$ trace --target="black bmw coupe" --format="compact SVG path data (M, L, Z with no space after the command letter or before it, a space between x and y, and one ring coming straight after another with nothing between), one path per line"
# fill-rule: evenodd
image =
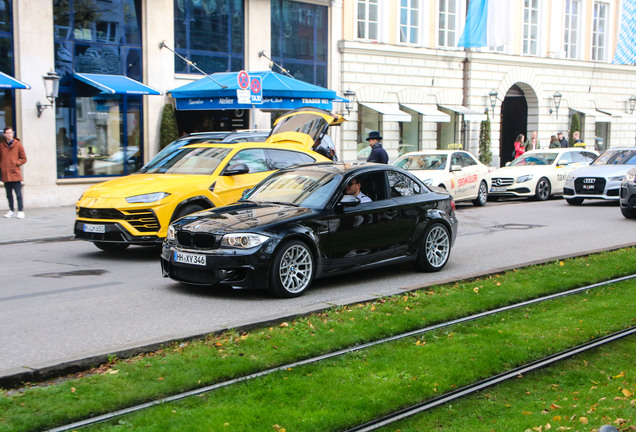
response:
M419 271L439 271L447 264L456 236L458 226L453 198L445 190L428 187L406 171L396 167L379 164L352 165L340 163L315 163L279 170L248 191L240 201L231 205L207 210L186 216L172 223L163 246L161 260L163 275L184 283L211 286L225 285L236 289L265 288L280 297L297 297L307 290L314 279L367 268L410 261Z

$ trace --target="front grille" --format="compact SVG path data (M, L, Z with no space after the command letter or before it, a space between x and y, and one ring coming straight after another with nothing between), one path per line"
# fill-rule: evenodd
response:
M580 177L576 178L574 184L576 193L581 194L602 194L605 188L606 182L605 178L591 177Z
M511 178L492 178L492 186L498 187L501 186L509 186L513 184L515 179Z
M140 232L154 232L159 231L160 227L159 221L153 211L149 209L122 211L110 208L109 209L89 208L80 207L78 213L78 217L88 219L115 220L124 220Z
M205 249L213 249L215 246L216 237L211 233L183 231L184 230L176 232L176 237L177 241L180 246L188 248Z
M212 284L216 283L216 276L214 271L198 270L197 269L185 268L177 266L171 266L170 272L172 276L176 279L187 283L200 284Z

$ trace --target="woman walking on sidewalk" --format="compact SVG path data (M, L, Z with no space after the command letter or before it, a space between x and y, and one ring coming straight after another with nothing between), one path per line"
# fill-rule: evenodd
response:
M18 139L14 138L14 132L12 127L5 127L4 132L5 139L0 145L0 166L1 178L4 183L9 206L9 211L3 216L8 218L14 216L14 206L13 193L15 192L17 203L17 218L24 218L25 216L23 209L22 188L22 179L21 166L27 162L27 160L23 145Z

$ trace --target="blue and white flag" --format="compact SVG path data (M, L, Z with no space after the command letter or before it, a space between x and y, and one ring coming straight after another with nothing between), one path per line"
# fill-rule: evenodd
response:
M613 61L614 64L624 64L631 65L636 64L636 0L624 0L621 16L621 24L618 42Z
M511 41L510 18L510 2L507 0L470 0L467 13L466 23L462 34L458 42L458 46L470 48L485 47L496 47L504 45Z

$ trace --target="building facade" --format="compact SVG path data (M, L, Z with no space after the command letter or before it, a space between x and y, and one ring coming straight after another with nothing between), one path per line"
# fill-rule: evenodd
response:
M339 95L351 95L352 107L348 112L343 103L333 106L348 119L333 136L341 160L366 160L368 131L379 130L392 160L407 151L459 146L477 154L480 122L489 116L492 127L493 167L507 162L514 137L537 130L541 145L546 147L552 133L567 131L574 113L581 117L581 133L588 149L635 144L636 120L629 98L636 93L636 75L633 65L613 64L623 9L621 0L489 0L508 16L496 27L509 30L509 39L497 47L458 48L470 10L465 0L5 0L0 1L0 71L31 85L31 90L3 89L3 125L13 126L26 147L28 162L23 168L26 208L73 204L88 185L134 171L158 151L162 109L174 102L169 91L214 72L284 70L300 80L335 90ZM237 110L177 111L180 132L250 128L269 129L274 113L256 109ZM42 76L52 71L60 76L58 97L53 106L38 113L36 103L47 104ZM103 74L120 78L114 85L103 78Z

